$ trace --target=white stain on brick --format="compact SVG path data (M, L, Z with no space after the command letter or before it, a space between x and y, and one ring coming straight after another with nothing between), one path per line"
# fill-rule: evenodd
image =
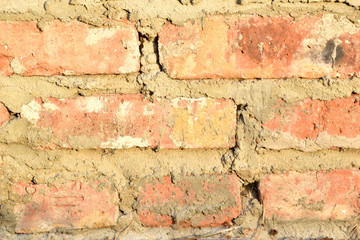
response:
M171 100L171 106L176 108L179 107L178 103L182 101L186 101L187 102L186 106L187 108L191 107L191 104L196 103L198 107L204 108L205 107L211 102L209 101L215 102L215 100L207 98L197 98L195 99L191 98L187 98L181 97L179 98L175 98Z
M113 29L107 28L91 28L88 30L88 34L86 38L86 44L89 46L95 45L96 44L104 39L113 37L117 30L116 28L111 28Z
M62 72L62 73L66 76L76 75L76 72L70 70L66 70Z
M120 104L117 112L117 116L120 117L128 117L129 113L130 113L130 109L133 107L133 103L126 101L124 103Z
M128 72L137 72L139 68L139 65L138 60L140 57L139 45L138 41L135 40L138 39L138 33L133 29L131 29L132 33L132 36L130 41L123 41L122 40L123 46L127 51L128 53L126 59L121 67L118 68L118 71L123 73Z
M40 115L39 114L42 109L41 103L40 105L37 100L33 100L29 104L21 106L21 116L25 118L29 121L34 124L40 119Z
M304 139L299 139L293 136L287 132L275 131L265 128L262 131L262 136L265 138L258 144L264 147L270 149L278 150L287 149L297 149L305 152L309 152L318 151L324 149L328 149L332 147L337 147L351 149L360 149L360 135L350 138L343 136L334 135L330 135L325 131L319 133L315 139L308 138Z
M88 112L98 112L104 108L104 105L102 99L99 97L88 97L84 98L78 98L76 102L78 107L82 110L84 110Z
M47 110L53 111L58 110L59 110L59 107L56 105L52 103L48 102L47 102L43 104L43 107Z
M150 146L148 141L144 139L140 138L134 138L129 136L125 136L123 137L118 137L118 139L105 142L100 145L101 149L102 148L121 149L135 147L148 147Z
M154 113L154 106L149 104L150 105L146 105L144 108L144 110L143 114L147 116L153 115Z
M15 58L11 61L10 65L14 72L14 73L19 74L23 74L26 70L25 68L19 60L20 59Z

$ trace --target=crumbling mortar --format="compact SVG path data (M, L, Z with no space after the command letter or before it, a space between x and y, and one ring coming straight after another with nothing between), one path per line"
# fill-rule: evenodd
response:
M240 81L228 80L204 80L200 79L191 81L167 79L169 82L163 82L161 78L153 77L163 74L163 70L159 60L159 50L155 47L153 52L142 52L141 58L145 58L146 54L156 54L156 65L160 69L147 71L147 67L151 68L151 64L146 61L142 64L140 73L136 77L140 87L132 92L137 93L143 93L150 99L156 96L170 98L180 97L184 96L191 97L210 97L217 98L221 97L230 98L234 100L238 107L237 112L237 120L243 120L237 123L236 132L236 145L222 154L218 161L221 161L230 155L229 160L224 160L223 168L219 171L230 172L235 172L244 184L247 187L257 183L263 174L279 172L286 170L285 166L275 167L272 166L266 169L261 168L261 162L258 167L255 163L251 163L255 155L259 158L271 155L273 158L284 154L284 158L291 159L291 153L294 154L295 150L291 150L277 151L269 149L258 150L256 143L254 143L254 130L244 129L244 134L239 134L240 129L240 124L244 125L246 119L243 117L242 112L253 118L255 122L259 125L267 119L263 117L257 118L258 114L255 109L258 99L253 98L250 91L242 96L237 98L225 91L221 96L217 95L206 88L201 90L196 84L204 81L208 81L209 89L214 84L210 82L222 82L221 90L226 88L226 81L234 82L234 86L238 87L237 92L241 89L250 89L252 85L260 86L260 82L268 80L254 81L248 80ZM86 89L86 85L76 87L64 84L55 80L51 83L50 88L56 85L70 93L64 97L86 96L100 94L123 93L129 93L124 90L101 88ZM118 178L100 169L95 164L94 172L84 178L86 179L102 175L118 181L114 185L119 195L123 189L129 189L135 193L137 190L131 189L131 185L138 181L142 180L145 178L133 179L129 173L122 173L119 175L124 175L127 181L124 185ZM340 96L347 96L348 92L355 93L360 92L360 88L356 89L356 83L346 85L349 81L344 86L340 86L342 91L335 91L331 93L317 95L312 93L315 99L325 100L337 98ZM317 169L338 169L360 166L358 163L347 165L349 163L341 163L339 166L334 163L329 166L307 166L295 170L302 172ZM270 95L274 99L283 97L282 94L293 87L290 84L286 86L289 81L297 82L304 81L303 79L292 79L288 80L275 80L277 85L284 88ZM283 100L290 104L294 104L308 97L310 91L316 91L309 88L304 87L301 89L296 89L296 93L307 92L291 99L284 98ZM237 161L244 161L251 166L254 164L255 167L251 169L253 175L250 179L240 171L235 170ZM143 45L145 41L151 42L156 46L158 40L157 37L150 36L147 32L138 28L140 35L141 45L141 51L143 51ZM315 83L324 83L323 89L331 87L336 90L337 86L341 80L331 79L323 79L319 80L311 80ZM110 154L105 149L101 158L101 163L108 156L114 158L118 155L120 162L123 151L115 151ZM173 92L170 85L176 82L186 89L178 94ZM21 89L30 94L32 98L39 97L43 97L44 93L33 93L34 89L29 89L25 87L20 87ZM67 167L66 163L61 162L57 164L62 165L62 170L72 174L72 169ZM282 12L283 8L273 8L269 15L281 12L286 15L289 11ZM90 25L99 26L96 22L94 23L78 16L77 19ZM10 111L12 119L20 118L19 111ZM64 233L77 234L87 232L87 230L81 230L77 231L64 231ZM156 174L160 175L154 167L150 167L151 171L145 177ZM46 167L37 168L30 165L25 162L26 166L33 170L44 170ZM123 208L128 207L129 203L119 203L119 208L123 213ZM40 18L50 20L56 17L52 15L45 15ZM155 87L150 85L154 82L162 88L167 90L159 90ZM320 6L320 4L306 3L300 6ZM343 149L343 154L348 154L352 151L359 152L356 150ZM187 172L176 173L170 172L175 176L179 175L182 176ZM127 12L127 17L130 18L131 10L121 9ZM26 81L28 78L16 75L15 78L19 78ZM170 17L169 21L175 24L182 24L183 22L172 21ZM325 153L334 153L335 150L319 151ZM36 80L34 84L43 81L49 83L44 77L43 80ZM273 103L264 103L265 107L272 107ZM49 95L56 97L63 97L64 93L57 95ZM179 154L183 150L175 150L173 154ZM24 141L17 145L28 146ZM71 77L65 76L61 77L70 81ZM13 19L18 20L21 18L18 14ZM95 153L100 154L102 150L94 150ZM91 76L83 75L78 78L86 78ZM84 150L78 150L87 154L90 151ZM132 210L136 210L136 206L132 204ZM206 15L218 14L220 13L206 13ZM304 156L305 153L298 153L299 156ZM39 156L39 160L43 160L44 156ZM116 226L108 229L118 229L118 226ZM107 76L104 75L98 75L99 78ZM0 144L6 147L12 145ZM196 169L201 174L203 170ZM229 12L224 15L235 14ZM66 154L72 153L72 151L67 151ZM315 10L312 14L318 14ZM266 14L261 13L260 15L265 16ZM0 18L6 16L1 14ZM335 157L341 155L333 154ZM320 154L318 151L313 154ZM341 3L336 3L338 7ZM308 11L304 10L301 14ZM140 17L139 21L144 20ZM245 4L242 6L251 6ZM156 36L158 32L154 31ZM258 197L254 198L259 201ZM321 3L323 6L327 4ZM240 9L237 13L241 13ZM10 122L5 124L11 124L11 120ZM138 220L136 224L140 224ZM161 152L155 154L162 154ZM51 169L48 165L47 168Z
M107 19L113 19L118 20L125 17L136 21L144 19L144 14L148 14L146 18L150 17L149 13L142 13L143 16L135 16L137 12L145 11L142 9L128 6L120 2L114 2L87 4L82 5L76 4L66 3L66 1L46 1L42 10L40 7L39 12L29 10L20 12L12 12L8 10L0 10L0 20L35 20L39 21L44 20L60 19L63 21L69 21L75 19L82 21L90 25L99 26ZM348 2L328 2L328 1L304 3L305 2L285 3L277 1L273 1L268 3L262 2L244 3L240 4L235 2L231 7L224 5L223 9L215 11L209 7L209 3L204 2L193 6L188 6L184 8L194 12L193 8L199 6L210 9L203 12L199 11L200 18L206 15L223 14L221 15L232 14L251 14L258 9L264 8L266 6L273 11L257 11L257 13L264 16L276 14L285 15L294 12L294 8L299 9L299 13L293 14L295 17L304 14L317 14L317 11L333 13L338 13L344 16L348 16L354 20L354 12L360 7L352 5ZM177 20L178 17L169 15L166 18L176 24L184 22ZM158 16L152 18L160 18L167 15L166 10L162 13L158 13ZM111 16L112 12L123 13L118 16ZM293 9L291 10L287 9L290 5ZM331 8L331 6L340 6L340 8L336 7ZM61 8L65 9L62 13L60 10ZM177 5L174 0L174 6ZM236 6L236 10L232 9ZM180 7L182 5L178 3Z

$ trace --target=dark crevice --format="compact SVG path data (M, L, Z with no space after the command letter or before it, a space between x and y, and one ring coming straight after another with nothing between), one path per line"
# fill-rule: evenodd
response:
M159 67L161 72L164 72L163 66L161 65L160 60L160 56L158 42L159 38L157 35L154 39L153 44L154 48L154 52L156 55L156 59L157 59L156 63L157 63Z
M141 59L142 56L143 58L144 53L143 55L144 41L149 39L145 36L147 35L145 35L140 32L138 32L139 36L139 43L140 41L139 49L141 56L140 56L140 61ZM142 65L141 61L140 62L140 74L143 73L142 70L143 65Z
M259 183L257 180L256 182L250 183L244 186L243 189L243 194L251 196L255 199L259 201L261 203L259 187Z

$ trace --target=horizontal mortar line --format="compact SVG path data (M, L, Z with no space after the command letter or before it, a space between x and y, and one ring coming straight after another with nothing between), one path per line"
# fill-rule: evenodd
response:
M58 151L67 152L99 152L100 155L115 155L120 154L126 152L131 152L138 151L142 153L145 151L160 155L164 152L165 156L169 152L184 153L195 152L199 155L199 152L222 152L224 153L231 150L233 148L216 148L210 149L206 148L180 149L167 149L153 150L156 148L149 148L137 147L126 149L122 149L100 148L77 149L69 149L71 148L65 149L66 148L60 149L62 148L56 149L45 149L45 150L33 148L30 145L19 142L8 143L0 142L0 146L5 146L15 147L20 146L25 147L30 150L36 152L60 152ZM12 150L0 150L0 155L8 155L3 152L8 152L15 151L16 153L16 149ZM104 153L104 151L110 151L114 153L108 154Z

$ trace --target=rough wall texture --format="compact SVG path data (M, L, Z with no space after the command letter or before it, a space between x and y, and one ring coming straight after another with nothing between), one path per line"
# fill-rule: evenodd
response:
M360 239L360 122L360 0L82 0L0 0L0 239L218 239Z

